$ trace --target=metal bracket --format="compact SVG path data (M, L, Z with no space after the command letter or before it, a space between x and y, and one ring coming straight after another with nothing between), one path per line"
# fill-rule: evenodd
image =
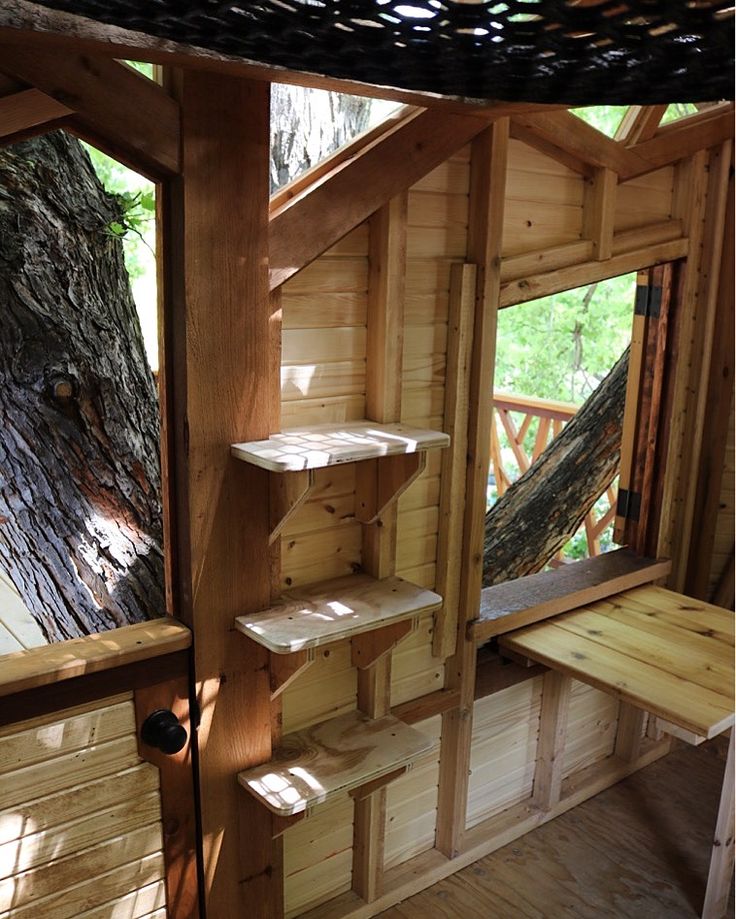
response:
M640 514L641 504L641 493L635 492L620 488L618 492L616 516L638 522Z
M636 292L634 310L635 315L639 315L651 318L659 318L662 298L662 289L661 285L637 285Z

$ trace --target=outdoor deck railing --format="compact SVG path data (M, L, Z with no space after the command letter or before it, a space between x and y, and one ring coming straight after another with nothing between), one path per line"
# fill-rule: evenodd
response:
M520 475L526 472L551 442L576 413L579 407L574 404L496 392L493 399L494 416L491 431L491 470L495 478L498 498L503 495L514 479L504 463L499 423L518 466ZM584 522L588 557L601 555L600 539L603 532L615 518L617 471L585 517ZM609 505L601 512L596 512L596 506L605 494ZM525 444L531 431L533 438L531 453ZM562 553L558 553L551 565L563 563ZM531 426L537 421L536 432Z

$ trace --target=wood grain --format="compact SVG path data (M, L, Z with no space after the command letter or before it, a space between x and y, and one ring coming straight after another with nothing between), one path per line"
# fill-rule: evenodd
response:
M274 813L284 815L299 813L351 789L372 781L413 761L430 747L431 742L418 732L389 716L373 720L358 712L353 712L285 737L270 762L238 774L238 782Z

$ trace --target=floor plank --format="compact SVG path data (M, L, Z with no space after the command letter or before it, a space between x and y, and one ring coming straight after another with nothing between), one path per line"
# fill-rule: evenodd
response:
M555 820L382 914L383 919L556 919L566 917L594 919L696 919L703 898L727 747L722 737L696 748L682 746L665 758ZM733 914L733 897L729 914Z

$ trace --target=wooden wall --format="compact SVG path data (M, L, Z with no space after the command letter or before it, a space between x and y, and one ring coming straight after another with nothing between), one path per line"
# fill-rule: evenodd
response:
M370 237L366 222L282 287L283 343L281 378L282 426L365 418L367 324ZM466 148L414 185L409 191L401 419L414 425L444 430L445 380L451 265L465 262L469 213L470 148ZM535 272L534 254L577 245L579 262L591 257L584 246L585 204L591 179L513 138L510 142L502 251L511 271ZM541 677L521 683L478 701L474 712L467 822L469 829L531 796L541 699ZM288 523L281 540L281 585L303 584L355 571L361 564L361 528L354 518L355 467L326 469L317 473L318 488ZM327 806L284 836L286 915L294 916L351 889L352 809L348 797ZM418 726L436 740L432 750L403 778L389 786L385 866L391 869L433 847L436 827L440 718L433 717ZM422 586L436 586L442 456L430 453L427 469L398 501L397 573ZM318 653L316 662L283 695L283 729L287 733L356 707L356 670L351 667L348 641ZM610 757L613 750L619 711L615 700L578 683L571 696L565 776ZM620 233L655 226L665 239L681 231L672 227L674 168L668 167L620 184L611 232ZM391 703L395 706L443 688L445 661L433 655L433 615L422 616L418 628L399 644L393 656Z
M5 919L108 919L115 915L131 919L164 919L166 912L159 773L155 767L142 761L138 754L132 694L124 694L0 729L0 918Z

